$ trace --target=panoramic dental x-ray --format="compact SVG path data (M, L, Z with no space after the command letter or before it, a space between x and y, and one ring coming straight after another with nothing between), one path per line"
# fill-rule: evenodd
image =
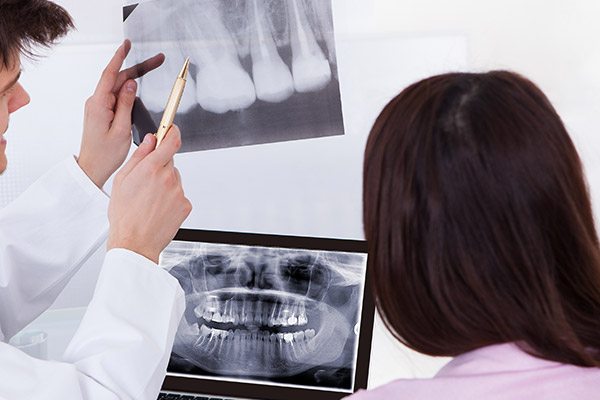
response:
M186 294L186 310L177 332L168 372L207 377L217 377L241 380L276 382L285 385L351 390L355 368L366 260L365 254L325 251L259 247L174 241L163 253L160 263L178 279Z
M153 0L140 3L126 14L125 35L133 41L133 50L128 63L132 65L159 52L166 54L165 65L141 79L134 120L138 137L154 130L159 121L174 80L186 57L190 57L192 67L176 120L183 133L183 152L338 135L344 135L344 130L337 67L331 0Z

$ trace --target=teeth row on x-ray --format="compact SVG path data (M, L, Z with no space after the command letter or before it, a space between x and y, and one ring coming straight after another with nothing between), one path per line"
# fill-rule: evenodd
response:
M237 357L244 357L249 352L262 355L266 359L274 359L285 358L289 360L301 360L314 349L315 330L309 329L292 333L280 333L276 334L266 331L228 330L211 329L203 325L197 330L198 338L193 347L202 349L203 352L228 358Z
M237 330L223 330L214 328L210 328L205 325L203 325L199 328L197 333L199 337L204 337L217 336L224 339L229 337L231 339L237 336L241 338L252 340L259 340L264 341L268 340L272 342L278 341L282 341L290 343L294 341L301 341L313 339L317 332L313 329L308 329L301 331L275 334L268 331L254 331L235 329Z
M216 301L202 304L195 308L194 312L197 317L209 322L237 324L276 327L303 326L308 325L308 316L305 307L303 303L297 303L289 306L285 304L278 304L248 301L240 301L229 299L222 306Z
M197 103L205 110L215 113L221 113L249 108L257 99L267 102L276 103L284 101L297 92L302 93L319 91L327 86L332 76L331 67L317 40L317 36L324 40L331 60L335 63L335 55L330 4L327 0L246 0L237 2L243 11L247 26L240 33L246 36L252 63L251 77L242 67L239 57L246 52L240 48L239 32L230 32L224 19L231 18L222 10L224 6L213 0L184 0L177 2L165 0L141 4L142 9L138 12L139 24L148 24L148 18L144 22L143 15L165 15L165 7L180 22L172 28L178 33L171 36L171 40L176 40L180 46L172 51L164 51L164 44L158 43L165 38L158 37L156 32L137 34L144 47L138 56L139 60L162 50L168 57L163 69L165 76L175 75L183 63L184 55L189 55L196 68L195 75L190 78L180 105L181 112L190 111ZM141 80L140 96L149 110L157 112L164 108L164 100L170 91L172 81L150 78ZM273 28L273 18L285 18L292 55L291 72L280 56ZM132 37L136 37L136 21L133 17L128 29Z

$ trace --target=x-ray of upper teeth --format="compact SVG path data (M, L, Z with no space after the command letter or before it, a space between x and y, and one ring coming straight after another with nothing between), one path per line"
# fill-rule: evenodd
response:
M338 77L331 0L149 0L127 9L125 23L125 33L134 45L127 62L132 65L160 52L166 55L165 65L140 79L134 115L134 133L136 144L146 133L155 132L174 81L188 55L191 61L190 74L175 122L181 128L183 139L182 152L286 141L344 134L344 129Z
M186 310L177 332L168 371L174 373L265 381L304 387L324 387L349 391L353 384L366 261L366 255L353 253L258 247L173 241L161 256L161 265L179 280L186 294Z

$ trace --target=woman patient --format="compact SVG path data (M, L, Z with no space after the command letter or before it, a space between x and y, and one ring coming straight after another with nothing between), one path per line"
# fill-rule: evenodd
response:
M382 399L600 399L600 250L590 200L579 156L559 116L544 94L530 81L514 73L498 71L481 74L457 73L431 77L410 86L389 103L378 118L369 137L365 157L364 188L364 221L377 307L387 327L400 342L417 351L434 356L456 356L431 380L398 380L380 388L352 396L353 400Z

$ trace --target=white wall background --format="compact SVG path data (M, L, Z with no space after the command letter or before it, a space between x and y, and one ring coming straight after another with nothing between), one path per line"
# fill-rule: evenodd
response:
M343 84L344 106L349 137L355 145L348 155L344 190L351 203L343 212L351 217L337 224L324 213L317 224L289 220L281 231L360 238L360 192L359 147L366 137L370 123L386 100L412 81L429 74L460 68L478 71L501 68L514 70L527 76L539 85L551 99L566 123L584 161L596 212L600 209L600 54L598 50L600 2L593 0L511 0L495 1L455 0L451 2L440 0L334 0L339 50L346 58L347 68L340 71L352 85ZM22 81L31 94L32 104L13 116L8 136L9 170L0 179L0 205L6 204L54 163L78 151L84 99L91 94L100 71L122 39L120 0L59 0L74 17L78 30L62 42L48 58L27 66ZM419 377L432 375L446 360L423 357L395 344L377 322L375 333L370 386L377 385L398 377ZM84 306L89 301L102 258L101 250L73 280L53 308ZM195 217L209 228L218 228L229 206L221 210L214 208L208 217ZM362 52L378 52L378 58L366 58L371 62L369 69L357 69L354 62ZM403 67L397 77L389 75L395 64ZM386 71L385 82L372 75L378 71ZM269 231L273 226L263 225L259 230ZM402 49L396 55L391 48ZM286 217L275 215L274 221ZM301 208L298 212L312 212Z

